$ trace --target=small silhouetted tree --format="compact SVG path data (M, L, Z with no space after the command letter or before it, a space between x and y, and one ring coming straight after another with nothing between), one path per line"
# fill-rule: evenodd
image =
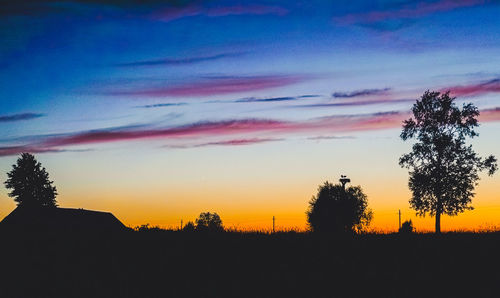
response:
M414 232L415 230L413 226L413 224L411 220L408 220L403 222L400 229L399 228L399 233L404 234L410 234Z
M336 233L353 233L361 231L368 226L373 216L372 212L368 207L367 197L359 186L352 186L345 189L339 184L333 185L327 181L322 185L319 186L317 195L312 198L309 203L309 208L307 212L307 221L310 228L313 232Z
M158 226L153 226L148 223L144 224L139 226L137 226L133 229L139 232L158 232L163 230Z
M7 173L8 178L4 183L7 189L11 189L9 196L13 197L18 206L23 207L57 207L56 197L57 193L56 187L52 185L54 181L50 181L49 176L44 167L35 158L31 153L22 153L11 171Z
M199 231L219 232L224 230L222 223L222 221L217 213L204 212L199 215L195 222L196 222L196 230Z
M404 121L401 137L404 141L412 139L416 139L411 152L402 156L399 161L400 166L409 168L409 187L412 192L410 207L417 211L417 215L425 216L426 212L435 217L435 232L440 233L441 229L440 220L442 214L453 216L466 210L474 209L471 205L471 199L474 195L474 190L479 178L478 173L486 169L489 175L493 175L497 168L496 158L491 155L484 159L480 157L473 151L472 146L466 144L466 138L472 138L479 135L474 129L478 124L479 110L471 103L463 105L462 110L456 106L453 98L449 96L449 92L443 93L426 91L418 101L414 104L412 109L413 117Z
M195 225L192 221L188 221L184 227L183 227L182 231L187 232L191 232L195 231Z

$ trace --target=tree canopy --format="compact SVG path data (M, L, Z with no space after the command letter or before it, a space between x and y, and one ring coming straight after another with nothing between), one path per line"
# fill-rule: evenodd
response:
M52 185L54 181L50 181L49 175L45 169L36 159L31 153L22 153L13 167L11 171L7 173L8 178L4 183L7 189L11 189L8 195L14 199L18 206L29 207L56 207L57 205L56 199L57 193L56 187Z
M317 195L313 197L309 203L309 208L307 212L306 211L308 224L313 232L338 233L353 233L361 231L368 226L373 216L372 212L368 207L367 197L359 186L352 186L345 189L341 184L333 184L328 181L319 186Z
M410 203L411 208L417 211L418 215L425 216L427 213L436 217L435 229L437 234L441 231L440 221L441 213L452 216L467 210L472 209L471 202L480 171L487 170L488 175L493 175L497 169L496 158L491 155L486 158L479 157L473 149L471 145L466 143L466 139L475 137L479 134L474 130L478 125L479 110L471 103L466 104L460 109L454 103L455 98L450 97L449 92L445 93L426 91L418 101L412 106L412 117L404 121L403 128L400 136L403 141L415 139L411 152L403 155L399 161L400 166L409 169L409 187L412 192Z
M222 221L217 213L204 212L199 215L199 216L196 220L196 230L199 231L219 232L224 230L222 223Z
M182 231L188 232L192 232L195 231L196 227L194 223L192 221L188 221L184 227L183 226Z

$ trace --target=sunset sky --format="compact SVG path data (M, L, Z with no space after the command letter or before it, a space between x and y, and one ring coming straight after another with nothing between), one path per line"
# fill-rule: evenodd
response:
M431 217L419 218L409 207L408 172L398 166L398 158L412 147L399 138L402 120L409 117L409 109L425 90L450 91L459 105L470 101L481 109L479 136L472 143L479 154L500 156L500 2L492 0L455 0L410 1L400 0L357 1L190 1L133 0L12 1L0 0L0 177L3 182L20 152L33 152L46 168L58 189L59 206L108 211L130 226L148 223L165 227L177 227L181 221L193 220L202 211L218 212L227 227L270 229L273 215L279 228L305 228L307 203L325 180L336 182L342 173L364 189L375 217L370 228L389 231L397 229L399 208L404 219L412 219L418 230L432 230L434 222ZM500 227L500 173L492 177L482 175L472 204L476 209L442 221L443 230ZM0 191L0 219L11 212L16 205L3 186Z

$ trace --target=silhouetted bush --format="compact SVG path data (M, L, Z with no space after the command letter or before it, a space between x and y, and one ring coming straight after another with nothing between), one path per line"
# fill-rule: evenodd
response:
M140 226L137 226L133 229L139 232L154 231L162 231L162 229L158 226L152 226L148 223Z
M218 232L224 231L223 224L222 226L222 221L217 213L216 213L205 212L200 214L198 218L196 220L196 229L197 231Z
M370 222L373 216L372 211L368 208L367 197L359 186L349 187L345 189L340 184L334 185L327 181L319 187L317 195L311 199L309 208L307 212L307 219L309 226L313 232L340 233L353 233L362 231Z
M414 232L415 230L413 226L413 224L411 220L408 220L403 222L401 228L399 229L399 233L404 234L410 234Z
M188 221L184 227L183 227L182 231L187 232L194 232L196 227L195 228L195 224L191 221Z

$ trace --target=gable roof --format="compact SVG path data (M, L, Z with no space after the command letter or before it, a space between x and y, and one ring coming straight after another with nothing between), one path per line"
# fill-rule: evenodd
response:
M90 232L107 231L112 232L125 230L126 228L112 213L80 209L62 208L34 208L18 207L4 218L0 223L0 229L32 230L65 231L75 231Z

